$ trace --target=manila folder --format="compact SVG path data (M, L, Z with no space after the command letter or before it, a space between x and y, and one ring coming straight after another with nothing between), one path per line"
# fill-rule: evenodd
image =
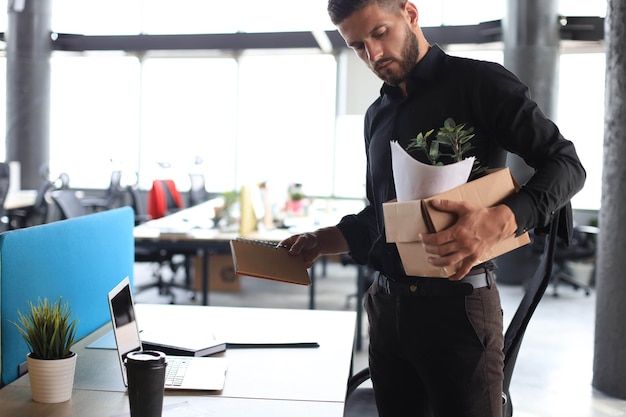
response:
M290 255L287 249L268 242L242 239L230 240L231 249L235 272L239 275L275 280L304 285L310 285L311 281L302 256L298 256Z

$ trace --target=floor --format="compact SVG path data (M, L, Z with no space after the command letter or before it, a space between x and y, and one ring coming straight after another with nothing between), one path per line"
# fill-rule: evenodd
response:
M583 291L564 285L558 288L559 297L554 297L552 287L548 288L527 329L517 361L511 385L511 395L514 406L514 417L613 417L626 416L626 401L607 397L591 387L594 336L595 296L593 290L588 297ZM285 308L308 308L308 288L295 285L245 277L241 280L241 290L235 293L211 292L209 300L211 305ZM316 308L331 310L353 310L355 306L356 269L352 266L345 266L330 263L328 267L326 276L318 279L316 291ZM515 285L500 285L500 289L506 324L513 314L522 295L523 287ZM359 370L367 365L367 326L365 317L362 324L364 350L355 353L354 369ZM136 295L136 302L171 302L171 297L159 295L156 289L150 289ZM136 283L142 283L150 279L150 268L144 264L135 266ZM175 289L176 303L198 303L200 299L192 300L186 291Z

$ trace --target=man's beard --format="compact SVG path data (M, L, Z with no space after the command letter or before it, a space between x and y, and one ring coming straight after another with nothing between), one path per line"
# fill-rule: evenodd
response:
M408 76L416 64L419 56L419 46L416 35L406 26L406 35L400 59L391 58L392 60L398 63L399 68L396 72L388 68L380 70L376 69L376 65L373 66L372 69L378 77L389 85L396 86L407 79ZM385 58L380 62L385 63Z

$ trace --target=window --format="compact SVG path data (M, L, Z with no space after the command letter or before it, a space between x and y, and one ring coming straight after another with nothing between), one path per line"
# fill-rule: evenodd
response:
M119 54L100 54L88 57L71 54L55 54L51 61L51 104L50 167L53 177L62 171L69 175L72 187L99 188L106 188L109 183L111 169L121 167L125 173L133 174L137 171L139 127L139 64L137 59ZM134 182L125 177L125 181Z
M140 59L120 52L74 54L55 52L52 59L51 130L51 168L54 175L67 171L73 187L106 188L112 168L123 169L125 183L134 182L138 173L141 186L147 189L154 177L173 176L184 190L187 185L187 172L201 170L211 191L227 191L249 182L270 181L279 192L291 182L302 182L306 194L359 198L364 195L365 166L361 115L336 115L337 64L334 56L307 51L244 51L238 56L213 51L209 52L150 53ZM51 27L58 32L87 34L186 33L210 33L318 30L334 29L326 13L327 0L301 0L295 8L293 0L218 2L198 0L100 0L54 0ZM601 186L604 86L604 53L578 51L561 55L558 123L565 136L575 142L588 174L587 186L573 201L575 208L599 208ZM422 26L471 24L502 18L507 10L505 2L490 0L479 5L461 0L416 0ZM561 0L558 11L565 15L606 15L606 2ZM502 52L496 44L454 46L450 53L502 63ZM6 60L0 56L0 86L4 91ZM0 105L0 128L5 129L5 99ZM576 77L582 72L593 74L582 85ZM0 14L0 31L6 30L6 14ZM0 0L0 7L7 11L7 0Z
M251 182L268 181L275 184L274 189L286 190L289 183L302 183L305 195L331 195L333 179L332 163L334 148L336 61L332 55L309 54L305 55L269 55L245 56L240 59L239 106L238 110L237 175L239 185Z
M235 184L235 150L237 134L237 62L231 58L197 58L147 58L143 64L140 158L140 178L142 187L149 188L153 179L166 177L173 179L181 190L188 188L188 173L194 170L204 173L207 188L213 191L232 190ZM203 162L200 166L194 166L198 156Z
M574 143L581 161L587 172L587 178L584 188L572 200L573 208L599 210L601 202L604 130L605 60L605 55L602 51L593 53L582 53L562 54L560 61L560 83L558 105L558 125L563 135ZM585 80L581 83L581 74L585 74Z
M0 101L0 132L2 132L2 138L0 149L0 160L5 161L6 159L6 149L5 142L4 138L6 137L6 93L1 95L2 99ZM6 92L6 59L3 55L0 59L0 91Z

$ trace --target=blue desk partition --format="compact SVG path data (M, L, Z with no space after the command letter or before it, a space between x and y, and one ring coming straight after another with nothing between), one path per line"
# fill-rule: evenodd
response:
M107 298L107 292L126 276L133 278L134 252L134 215L131 207L124 207L85 216L7 232L0 234L0 296L1 328L0 333L1 351L1 387L18 378L18 366L25 361L28 348L12 322L16 322L18 309L24 313L28 307L28 301L37 302L38 297L55 300L60 296L69 303L73 313L79 320L77 334L79 339L89 334L110 320Z

